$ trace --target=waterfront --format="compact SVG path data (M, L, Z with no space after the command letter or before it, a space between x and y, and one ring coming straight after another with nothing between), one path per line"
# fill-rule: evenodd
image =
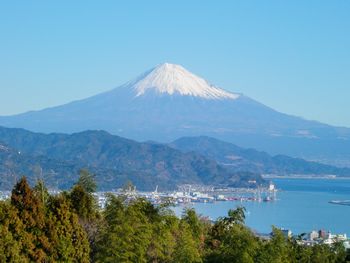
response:
M274 202L245 202L233 201L209 203L201 203L187 204L187 206L194 206L197 212L212 219L226 215L228 210L239 206L243 206L247 208L246 219L246 224L254 230L261 233L269 233L272 225L283 228L290 229L296 234L321 229L328 231L339 233L350 233L350 225L349 221L350 213L350 206L335 205L328 202L332 200L348 200L350 195L350 180L344 179L290 179L280 178L273 181L280 190L277 195L277 200ZM182 205L174 208L177 214L181 214L181 210L185 207Z
M159 197L170 197L178 202L173 209L179 217L185 207L194 207L199 214L206 216L213 220L226 215L229 209L233 209L239 206L244 206L246 209L246 224L254 231L259 233L266 234L270 232L273 225L279 228L289 229L295 234L308 233L314 230L324 230L339 234L350 234L350 226L349 222L350 212L350 206L337 204L338 201L345 201L350 199L350 179L341 179L279 178L272 180L278 189L276 196L276 200L265 202L263 197L259 202L255 191L251 189L236 189L236 192L231 192L224 194L230 198L225 198L227 201L213 201L214 193L204 194L199 192L200 196L192 195L192 202L188 203L185 200L189 197L186 192L162 193L158 193L157 189L153 192L144 193L131 191L131 196L139 196L146 197L156 204L160 200ZM105 200L104 192L95 193L103 208ZM1 192L0 199L6 199L10 197L10 192ZM266 188L262 193L261 197L267 196ZM186 194L184 199L181 194ZM216 195L216 199L221 195ZM331 201L336 201L332 205ZM55 191L51 194L57 194ZM235 201L232 199L240 199Z

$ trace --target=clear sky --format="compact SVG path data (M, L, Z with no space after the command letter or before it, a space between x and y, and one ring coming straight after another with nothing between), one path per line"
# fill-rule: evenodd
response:
M222 88L247 95L279 111L331 124L350 127L350 1L295 0L285 1L232 1L199 1L191 0L179 1L105 1L18 1L0 1L0 115L8 115L52 106L91 96L118 86L160 63L167 62L180 64L189 70Z

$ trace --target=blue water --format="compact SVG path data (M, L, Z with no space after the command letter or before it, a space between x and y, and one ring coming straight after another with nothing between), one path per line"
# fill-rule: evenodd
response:
M336 233L345 233L350 234L350 206L335 205L328 202L331 200L350 200L350 180L344 179L274 179L273 181L279 190L276 202L245 202L233 201L210 203L196 203L192 205L199 214L215 219L220 216L225 216L228 210L239 206L243 206L247 209L246 216L246 224L255 231L262 233L270 233L272 225L289 229L296 234L322 229ZM175 212L180 213L183 207L177 207Z

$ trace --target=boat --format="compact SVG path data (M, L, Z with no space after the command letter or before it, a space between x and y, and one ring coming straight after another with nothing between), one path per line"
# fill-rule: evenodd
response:
M267 196L263 199L264 202L268 202L272 201L271 197Z
M330 201L329 202L329 203L334 204L341 205L350 206L350 200L332 200Z

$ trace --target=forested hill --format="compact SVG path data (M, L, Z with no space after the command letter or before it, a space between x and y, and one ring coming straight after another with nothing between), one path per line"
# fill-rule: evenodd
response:
M241 186L248 186L247 181L253 179L263 183L260 175L254 173L234 172L212 160L197 153L184 153L165 145L154 143L141 143L112 135L103 131L87 131L70 135L64 134L47 134L35 133L20 129L1 128L0 129L0 140L4 148L0 155L1 187L10 186L14 177L25 174L31 182L42 176L48 185L58 188L69 188L77 178L78 170L84 167L96 174L96 179L101 190L107 190L114 189L123 185L130 179L139 189L146 190L154 189L157 184L160 189L174 189L177 185L186 183L195 184L201 184Z

